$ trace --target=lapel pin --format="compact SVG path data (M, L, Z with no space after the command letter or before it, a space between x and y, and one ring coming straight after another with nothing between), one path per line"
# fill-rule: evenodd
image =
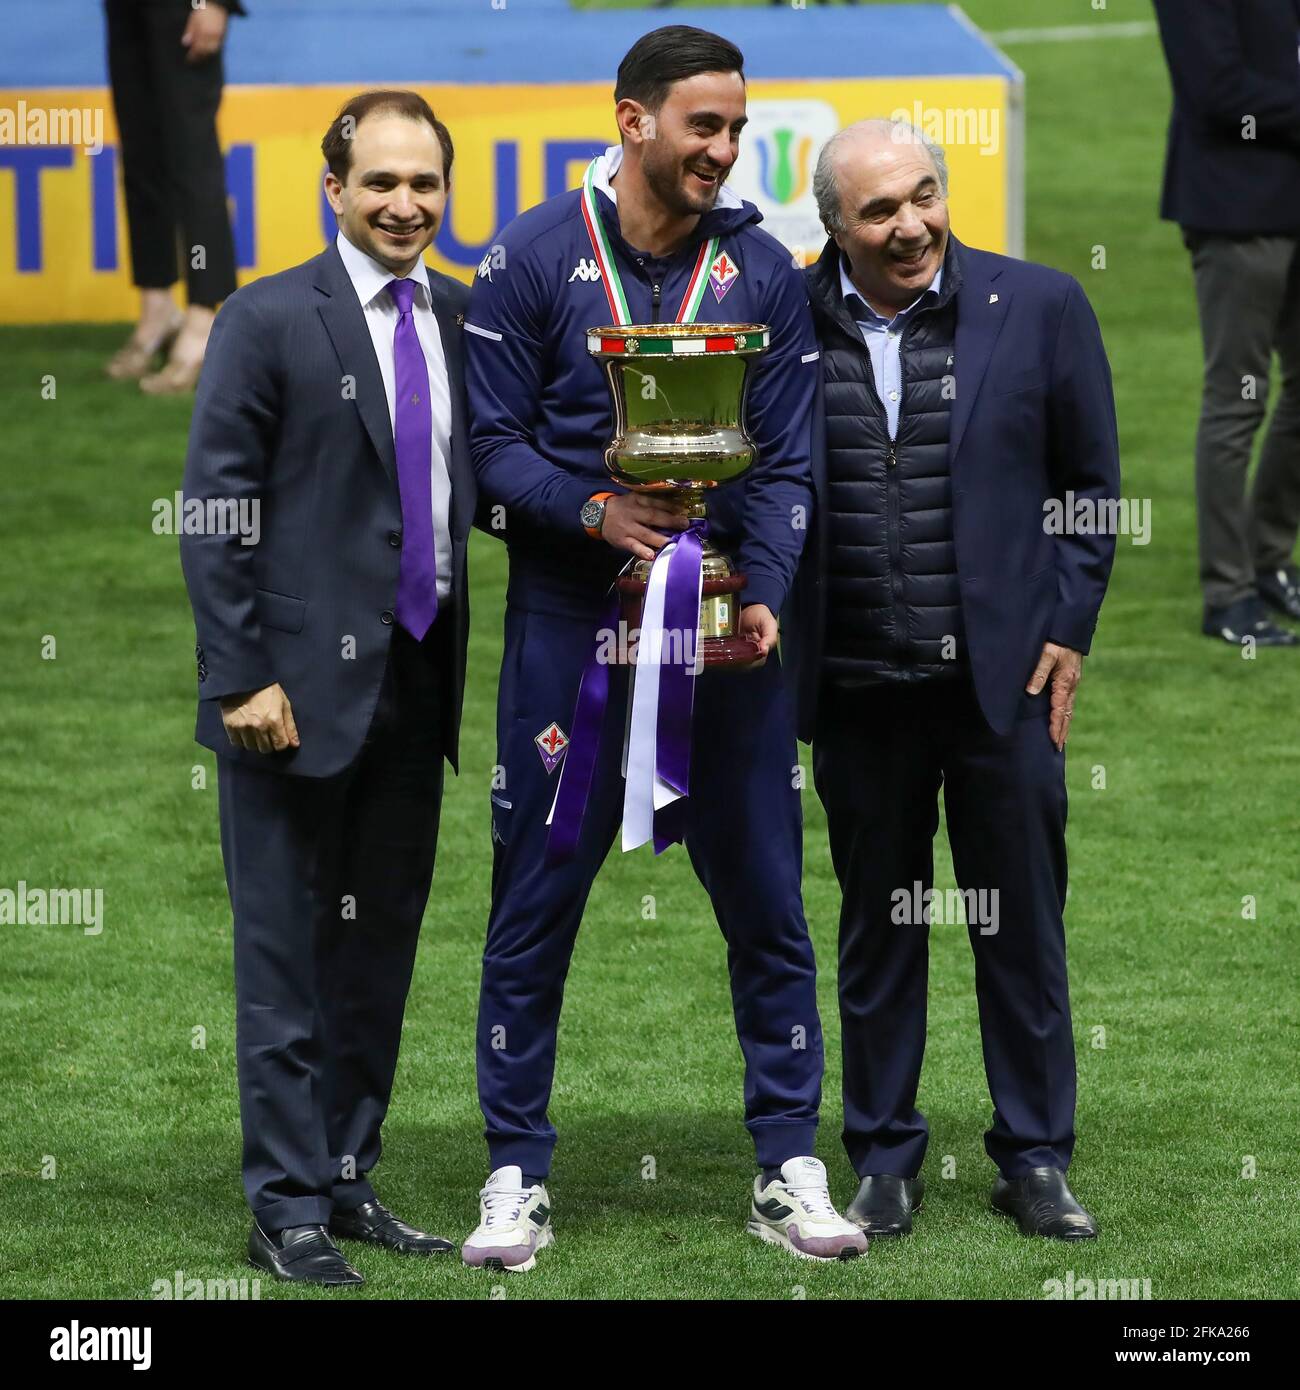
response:
M998 302L999 298L996 293L991 293L989 300L989 304L994 304Z
M465 316L463 312L458 312L455 316L455 322L457 326L463 327L465 320Z

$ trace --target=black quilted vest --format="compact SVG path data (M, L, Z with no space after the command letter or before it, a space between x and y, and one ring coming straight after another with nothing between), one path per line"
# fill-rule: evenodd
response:
M941 288L908 316L900 347L903 390L896 440L890 441L886 411L876 392L870 354L839 289L838 248L832 243L806 274L821 347L827 448L826 530L826 615L824 673L835 684L857 685L953 678L967 669L953 536L952 493L948 459L959 265L950 241Z

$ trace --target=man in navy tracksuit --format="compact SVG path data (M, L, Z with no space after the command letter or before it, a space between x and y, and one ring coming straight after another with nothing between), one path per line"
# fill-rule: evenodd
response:
M767 323L772 345L752 374L746 419L759 459L744 479L710 499L710 535L748 577L739 627L768 655L804 539L811 500L809 442L818 352L803 282L786 249L758 227L760 212L724 188L745 119L744 59L728 41L686 26L670 26L641 38L621 63L615 93L621 142L596 161L585 189L556 196L508 225L478 268L466 321L473 461L490 519L510 548L505 643L498 706L498 775L492 797L494 872L478 1024L478 1078L491 1161L479 1226L463 1246L467 1264L522 1271L552 1239L546 1181L556 1135L547 1116L563 984L587 895L620 823L627 670L613 667L596 767L575 857L559 867L546 864L547 824L581 679L613 580L631 555L650 559L686 521L662 502L612 488L601 454L613 431L606 380L587 350L586 329L613 322L623 296L630 324L688 318L693 275L709 274L695 321ZM745 1115L758 1158L749 1231L812 1258L843 1258L865 1250L865 1239L831 1206L823 1167L813 1156L823 1062L813 956L801 902L801 813L792 709L775 654L752 673L703 676L696 689L685 844L726 941L737 1030L745 1062Z

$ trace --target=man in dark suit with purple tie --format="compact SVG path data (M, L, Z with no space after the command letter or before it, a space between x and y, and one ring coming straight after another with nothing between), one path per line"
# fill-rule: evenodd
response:
M453 152L449 133L417 94L390 90L353 98L325 134L326 193L339 222L338 239L312 261L238 290L218 315L197 395L183 493L204 501L204 515L257 518L243 535L216 527L182 538L182 559L197 627L198 741L218 753L222 847L234 918L238 1067L252 1263L284 1279L351 1285L362 1280L334 1243L336 1235L415 1255L450 1251L450 1243L402 1223L380 1203L368 1177L378 1160L420 924L432 881L445 757L455 770L468 624L466 544L476 492L468 455L461 348L465 287L425 267L422 256L444 217Z

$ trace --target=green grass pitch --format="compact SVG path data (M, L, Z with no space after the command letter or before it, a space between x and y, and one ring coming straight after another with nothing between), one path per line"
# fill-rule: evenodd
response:
M1118 394L1127 496L1152 499L1152 544L1121 546L1069 749L1071 897L1067 918L1080 1091L1074 1185L1102 1223L1102 1239L1083 1249L1024 1239L986 1207L993 1172L980 1143L990 1108L981 1063L969 945L960 927L933 927L929 1046L920 1101L932 1121L928 1200L911 1241L877 1244L864 1262L826 1267L803 1263L743 1235L752 1152L741 1122L740 1071L720 937L684 854L612 856L592 896L569 980L552 1113L561 1133L552 1183L557 1243L531 1275L508 1284L510 1298L1039 1298L1052 1277L1150 1278L1155 1297L1296 1297L1300 1227L1297 813L1296 652L1265 652L1252 662L1199 636L1191 468L1200 354L1189 270L1176 230L1155 218L1169 88L1155 37L1010 46L1028 78L1028 254L1080 277L1102 320ZM192 629L173 539L151 533L151 502L179 487L189 403L148 400L100 375L121 330L70 326L0 330L0 884L103 886L106 926L98 937L70 927L0 926L5 985L0 994L0 1296L146 1298L155 1279L240 1277L248 1222L239 1182L229 911L219 857L213 757L193 744ZM477 534L472 554L474 620L461 778L449 781L435 885L422 936L378 1189L402 1216L458 1239L472 1229L486 1158L474 1090L473 1029L487 901L493 708L501 635L505 556ZM834 946L839 901L812 786L805 799L807 909L818 955L828 1063L820 1147L841 1203L854 1185L841 1148ZM359 1252L366 1297L487 1298L495 1279L458 1265ZM1151 18L1146 0L1114 0L1100 16L1083 0L968 0L967 11L985 28ZM319 1297L274 1286L263 1280L262 1297ZM58 398L42 400L44 374L55 374ZM646 893L657 897L657 919L641 918ZM938 887L953 882L942 843ZM1089 267L1101 243L1108 269Z

